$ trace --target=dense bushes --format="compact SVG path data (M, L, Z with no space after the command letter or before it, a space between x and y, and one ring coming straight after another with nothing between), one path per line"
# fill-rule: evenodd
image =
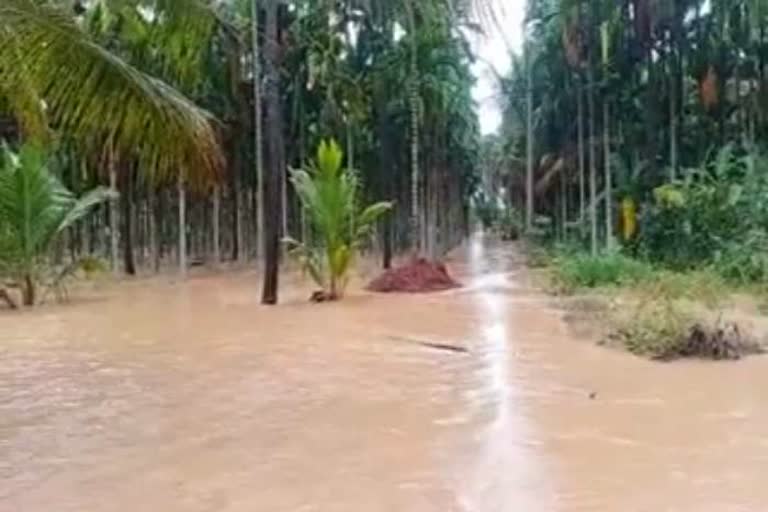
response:
M697 169L688 170L680 181L656 188L650 201L645 207L641 220L640 237L634 245L634 250L653 262L667 268L682 270L712 266L725 278L741 283L760 281L768 279L768 162L765 157L749 154L739 155L728 145L710 162Z

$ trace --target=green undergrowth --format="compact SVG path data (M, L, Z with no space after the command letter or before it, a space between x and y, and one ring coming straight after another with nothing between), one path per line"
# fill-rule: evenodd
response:
M736 359L744 355L759 351L748 333L736 324L723 321L722 311L730 304L735 293L744 293L745 287L728 280L713 266L687 271L675 271L657 267L645 261L617 252L599 254L594 256L583 252L550 250L547 269L549 291L560 296L569 296L568 304L579 310L580 298L602 298L602 307L579 311L571 317L583 322L599 322L605 324L607 335L600 341L604 344L621 347L639 356L660 360L668 360L684 357L701 357L711 359ZM768 287L753 285L751 289L764 291L759 296L768 297ZM599 303L591 299L588 304ZM758 303L768 303L764 298Z
M564 254L556 256L551 260L551 289L559 294L572 294L582 289L599 288L613 286L629 285L650 278L653 273L652 267L644 262L630 258L619 253L608 253L596 255L577 253L575 254Z

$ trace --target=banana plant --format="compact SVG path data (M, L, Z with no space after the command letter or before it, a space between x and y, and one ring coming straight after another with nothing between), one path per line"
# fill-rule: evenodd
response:
M45 152L34 145L25 145L17 152L3 146L3 161L0 170L0 276L4 276L21 289L23 305L30 306L35 304L38 288L49 262L50 251L57 239L70 227L90 213L94 207L114 197L115 193L104 187L97 188L78 198L69 190L62 183L49 169Z
M361 245L370 235L373 227L379 218L394 207L392 202L379 202L366 207L361 206L359 177L354 170L342 167L344 155L338 144L333 140L320 142L315 161L302 169L291 169L291 182L307 213L312 230L309 241L300 242L290 238L284 240L293 255L297 257L303 267L321 288L321 295L323 300L338 300L342 298L355 257Z

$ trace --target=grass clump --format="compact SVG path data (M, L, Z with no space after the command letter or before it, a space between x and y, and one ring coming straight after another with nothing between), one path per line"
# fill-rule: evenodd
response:
M746 355L761 354L765 352L764 347L743 330L737 323L724 321L720 315L713 321L702 321L681 306L679 302L665 300L645 302L637 309L623 315L616 328L608 337L608 343L618 343L631 353L656 360L668 361L683 358L697 358L713 360L737 360Z
M551 266L555 257L550 249L545 246L536 244L527 244L525 247L525 253L526 263L529 268L538 269L546 268Z
M724 300L730 296L729 286L725 279L717 272L710 268L686 272L677 272L666 270L655 271L648 279L638 283L635 292L643 299L663 299L669 301L682 300L701 303L710 308L720 306Z
M605 253L594 256L582 253L560 255L553 260L553 288L561 294L570 294L582 289L596 288L610 286L615 286L636 283L652 276L653 270L649 264L626 256L620 253Z
M685 343L690 328L696 320L677 303L671 300L650 300L635 305L620 312L614 320L615 326L611 333L606 341L610 344L618 344L633 354L654 359L670 359L680 352Z

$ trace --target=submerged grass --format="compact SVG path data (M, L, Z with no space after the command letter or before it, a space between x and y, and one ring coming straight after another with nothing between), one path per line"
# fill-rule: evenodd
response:
M742 355L759 352L750 338L737 324L722 321L721 309L737 290L714 269L709 267L685 272L676 272L657 268L646 262L618 253L605 253L594 256L577 252L560 252L549 259L549 291L559 295L574 296L569 302L582 298L602 298L601 307L593 311L580 311L571 315L580 322L601 323L608 334L602 343L621 347L636 355L653 359L668 360L683 357L699 357L713 359L737 359Z
M641 356L657 359L668 359L683 346L686 335L691 326L695 323L694 317L676 302L668 299L663 299L658 301L651 300L638 303L632 307L618 310L611 318L611 332L606 341L609 345L619 344L632 353Z

